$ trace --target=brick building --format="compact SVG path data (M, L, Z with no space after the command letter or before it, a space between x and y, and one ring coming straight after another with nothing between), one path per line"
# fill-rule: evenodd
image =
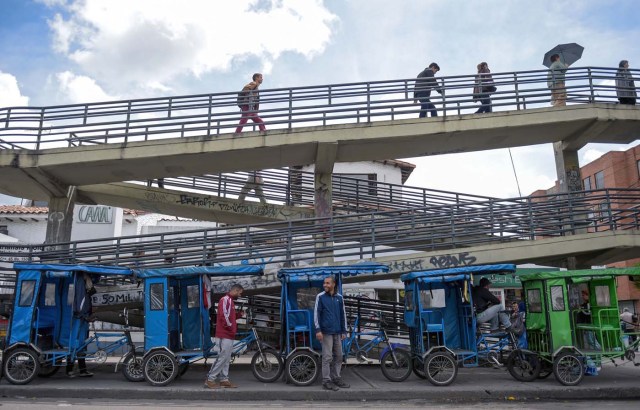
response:
M626 151L610 151L599 158L585 165L580 168L584 191L599 189L611 189L640 188L640 144ZM633 281L626 277L619 277L618 282L618 297L620 301L620 308L629 307L634 312L640 313L640 277ZM559 191L559 185L557 180L555 186L546 190L536 190L531 196L551 195ZM633 259L613 264L612 267L627 267L640 265L640 258Z

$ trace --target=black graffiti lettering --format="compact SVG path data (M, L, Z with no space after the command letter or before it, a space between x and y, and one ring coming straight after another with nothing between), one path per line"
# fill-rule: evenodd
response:
M471 255L467 252L463 252L456 255L449 254L436 256L431 257L429 261L431 265L437 268L452 268L460 266L467 266L471 265L476 262L477 258Z

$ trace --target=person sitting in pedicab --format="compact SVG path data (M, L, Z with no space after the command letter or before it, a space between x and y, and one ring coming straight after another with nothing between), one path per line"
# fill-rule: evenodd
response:
M476 320L478 324L489 322L491 331L499 330L499 323L503 326L506 331L511 331L511 322L508 314L504 312L500 300L490 292L489 288L491 284L490 280L486 278L481 278L479 285L474 287L472 291L472 295L474 306L476 313Z
M576 320L576 324L592 324L592 319L591 310L589 300L589 291L584 288L581 292L583 302L580 306L580 309L577 315ZM598 341L595 335L595 332L591 330L585 330L583 333L583 339L584 347L595 350L601 350L601 346Z

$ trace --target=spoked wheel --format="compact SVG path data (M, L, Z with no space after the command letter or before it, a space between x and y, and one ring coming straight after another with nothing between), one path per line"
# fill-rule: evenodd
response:
M282 359L279 353L272 349L263 349L262 352L257 351L252 358L251 363L251 369L253 374L256 379L264 383L268 383L275 382L281 375L284 370Z
M400 382L405 380L410 376L412 369L410 354L406 350L397 348L392 350L390 349L384 353L381 359L381 370L384 376L389 380L393 382Z
M293 384L297 386L307 386L313 384L316 380L320 373L320 368L319 361L316 355L309 351L302 350L294 353L287 358L285 365L286 372L288 380Z
M149 354L143 361L143 372L145 380L153 386L165 386L175 379L178 371L178 365L173 355L165 351L158 351Z
M22 385L27 384L33 380L38 374L40 371L40 365L37 354L31 348L17 348L3 357L3 371L5 376L11 384Z
M106 362L107 358L107 354L105 350L101 349L95 352L92 356L92 358L95 364L103 364Z
M414 358L412 362L412 369L414 374L418 377L422 379L426 379L426 375L424 371L424 365L421 358Z
M140 352L131 353L130 351L123 360L123 364L122 371L126 379L132 382L139 382L144 381L145 378L143 370L143 354Z
M516 349L508 356L506 364L509 372L516 380L523 382L530 382L538 378L541 368L541 360L537 354L523 351L519 349Z
M553 368L553 372L558 382L566 386L574 386L580 383L584 376L584 367L582 358L572 353L561 353L554 361Z
M428 355L424 362L424 370L428 381L434 385L439 386L446 386L452 383L456 378L458 370L457 364L451 354L443 352L436 352Z

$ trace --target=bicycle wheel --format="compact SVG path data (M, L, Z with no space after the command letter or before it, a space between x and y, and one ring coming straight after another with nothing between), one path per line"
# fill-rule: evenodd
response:
M381 359L381 370L384 376L389 380L393 382L400 382L406 380L412 372L411 358L409 352L403 349L397 349L387 350L383 355Z
M424 365L421 358L417 357L413 359L412 364L412 369L414 374L418 377L422 379L426 379L426 375L424 372Z
M8 379L10 383L18 385L28 384L30 382L37 376L40 371L40 364L38 358L38 356L34 350L29 348L18 348L13 350L3 358L3 368L4 376Z
M139 382L144 381L144 375L142 365L143 360L143 356L142 352L136 352L134 353L128 352L123 361L122 373L126 379L132 382Z
M458 369L457 363L451 355L451 354L443 352L436 352L428 355L425 360L424 366L424 370L427 380L432 384L438 386L446 386L452 383L455 379L457 375Z
M147 356L143 361L143 371L145 380L153 386L165 386L175 379L178 371L178 365L173 355L165 351L157 351L147 355Z
M106 362L107 358L107 354L105 350L101 349L99 349L92 355L91 355L93 360L95 364L103 364Z
M251 369L254 376L257 380L266 383L271 383L276 381L281 375L284 370L282 359L279 353L272 349L263 349L262 352L258 351L253 355L251 362Z
M320 366L316 355L309 351L302 350L294 353L286 360L285 367L288 380L293 384L297 386L307 386L313 384L316 380L320 373Z
M510 374L517 380L523 382L530 382L538 378L541 368L541 359L534 353L529 353L518 349L511 352L507 359L506 365Z
M581 358L574 354L566 352L559 355L554 361L553 368L553 372L558 382L566 386L574 386L580 383L584 376L584 366Z

